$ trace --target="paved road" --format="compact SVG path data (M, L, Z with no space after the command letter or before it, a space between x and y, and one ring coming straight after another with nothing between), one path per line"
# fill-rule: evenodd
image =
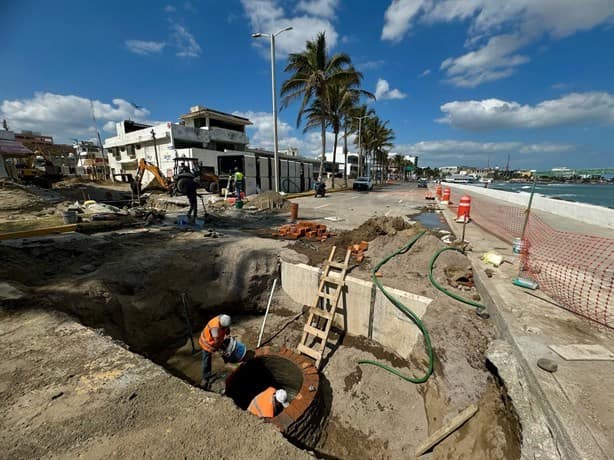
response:
M404 216L418 214L421 208L433 202L425 199L426 190L417 188L417 183L404 183L392 185L386 185L369 192L349 191L330 194L323 198L304 197L291 200L299 204L299 219L321 221L333 228L345 230L355 228L371 217L380 216Z

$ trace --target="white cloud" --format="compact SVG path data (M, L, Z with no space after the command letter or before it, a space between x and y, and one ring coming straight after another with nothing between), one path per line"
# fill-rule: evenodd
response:
M513 53L529 41L527 36L522 37L517 35L498 35L490 39L486 45L479 49L465 54L457 58L448 58L442 62L441 69L446 71L450 81L457 86L464 87L474 87L486 82L492 81L507 77L513 74L516 67L529 61L529 57Z
M381 40L388 40L394 42L400 42L411 26L411 20L419 11L423 5L424 0L393 0L385 13L385 22L381 36Z
M171 22L172 38L173 42L177 49L176 55L182 57L199 57L202 51L194 36L184 27L174 22Z
M276 52L282 56L295 52L299 52L304 49L306 41L312 40L321 32L325 32L328 48L333 48L338 40L338 35L332 23L333 16L311 15L306 14L295 16L287 14L279 0L242 0L243 8L252 28L252 32L273 33L290 25L294 29L284 33L276 39ZM253 44L263 50L263 56L268 56L269 42L262 39L256 39ZM333 8L338 2L322 2L331 6L331 10L334 14ZM306 8L318 2L303 2Z
M321 138L319 130L311 131L303 135L302 132L296 130L288 123L278 117L278 143L280 149L285 149L289 147L294 147L299 149L300 155L308 157L319 157L321 153ZM273 117L271 112L257 112L251 111L243 112L237 111L232 114L250 119L253 125L247 127L248 133L250 140L249 147L256 148L261 148L269 150L273 150ZM331 152L334 144L334 133L326 131L326 148L327 152ZM348 137L348 150L354 150L354 134ZM343 139L341 131L338 140L338 153L342 151Z
M334 18L335 14L335 10L339 4L339 0L300 0L296 7L296 11L306 13L312 16L327 18Z
M30 99L3 100L0 104L0 118L7 119L12 129L38 131L53 136L57 143L70 142L71 138L81 138L96 136L91 115L91 104L89 99L74 95L63 95L46 92L38 92ZM94 112L99 125L103 125L104 130L114 132L114 123L125 119L146 122L150 112L144 108L136 108L129 102L123 99L116 98L110 103L105 103L97 100L93 101Z
M174 6L170 5L165 5L164 10L167 13L172 13L176 11L176 8Z
M362 71L365 70L370 70L377 69L381 67L385 64L385 60L370 60L372 61L368 61L357 63L355 66L357 69Z
M447 102L439 108L446 114L438 122L448 123L455 127L473 131L509 128L541 128L569 124L590 122L614 125L614 94L603 92L588 92L586 93L572 93L557 99L543 101L534 106L494 99Z
M405 154L418 156L432 164L444 165L449 163L469 165L482 164L491 156L499 155L499 158L504 158L510 153L517 158L522 157L523 161L531 160L537 155L566 153L574 150L575 145L551 143L528 144L514 141L508 142L485 142L450 140L436 140L434 141L423 141L412 144L405 144L395 145L394 150Z
M428 76L431 72L431 70L429 69L424 70L422 73L419 74L419 78L422 78Z
M386 80L379 78L376 85L375 94L376 100L395 99L403 99L407 97L406 94L397 89L391 89L389 84Z
M516 67L528 62L529 58L518 51L546 35L555 40L614 21L614 2L610 0L470 0L463 1L453 0L393 0L385 14L385 22L382 32L382 40L400 41L416 23L432 24L440 22L469 21L469 29L466 44L470 51L461 56L448 58L442 64L452 83L458 86L476 86L482 83L508 77L514 73Z
M150 41L136 40L126 40L125 44L129 51L141 55L147 55L161 52L167 43L163 42Z

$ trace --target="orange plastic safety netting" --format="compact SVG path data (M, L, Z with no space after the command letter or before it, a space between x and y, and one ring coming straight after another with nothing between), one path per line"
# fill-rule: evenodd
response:
M522 248L521 261L525 269L526 276L538 282L541 290L548 294L566 309L614 329L614 239L591 235L561 231L554 228L532 213L528 221ZM510 243L521 235L525 217L525 208L509 205L477 195L472 195L471 218L475 223L489 232ZM462 192L456 193L456 202Z

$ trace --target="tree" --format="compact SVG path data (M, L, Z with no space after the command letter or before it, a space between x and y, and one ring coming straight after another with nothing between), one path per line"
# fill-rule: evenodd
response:
M377 166L378 162L381 167L381 178L383 181L383 169L387 163L388 149L393 146L392 142L395 138L393 130L387 127L388 121L383 122L377 115L366 119L362 139L363 147L367 153L368 157L372 158Z
M282 109L299 98L301 102L297 116L297 128L300 124L303 115L313 100L319 99L319 106L322 113L320 119L321 139L322 145L319 177L322 177L325 158L326 138L325 139L327 118L325 114L325 109L330 89L336 86L351 87L359 84L361 76L351 65L351 58L346 53L337 53L332 56L328 55L325 34L320 32L315 39L306 42L306 48L303 52L290 54L285 71L293 74L281 85Z
M348 109L348 113L346 116L346 125L351 127L346 134L356 134L355 143L359 150L359 170L364 176L364 159L362 153L365 145L362 133L366 126L366 122L368 118L376 116L375 110L369 107L365 104L360 105L355 105ZM357 120L362 118L362 121Z
M345 124L345 118L350 109L355 106L357 101L363 96L369 97L374 99L375 97L372 93L355 87L359 82L363 75L357 72L358 80L355 84L342 86L338 85L332 86L328 92L326 101L325 110L326 116L334 133L333 162L333 169L336 169L336 154L338 142L338 137L342 124ZM345 157L345 163L347 166L347 148L344 153ZM334 189L334 176L333 174L332 186ZM346 179L346 185L347 187L347 176Z

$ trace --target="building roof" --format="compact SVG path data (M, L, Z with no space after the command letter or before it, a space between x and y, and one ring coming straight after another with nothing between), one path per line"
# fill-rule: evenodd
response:
M4 140L0 139L0 154L7 155L20 156L24 156L31 155L32 151L26 147L21 143L17 141L11 140Z
M198 107L193 107L189 113L179 116L183 120L197 118L207 117L230 122L246 126L253 124L249 119L226 113L212 109L200 106L196 106Z

